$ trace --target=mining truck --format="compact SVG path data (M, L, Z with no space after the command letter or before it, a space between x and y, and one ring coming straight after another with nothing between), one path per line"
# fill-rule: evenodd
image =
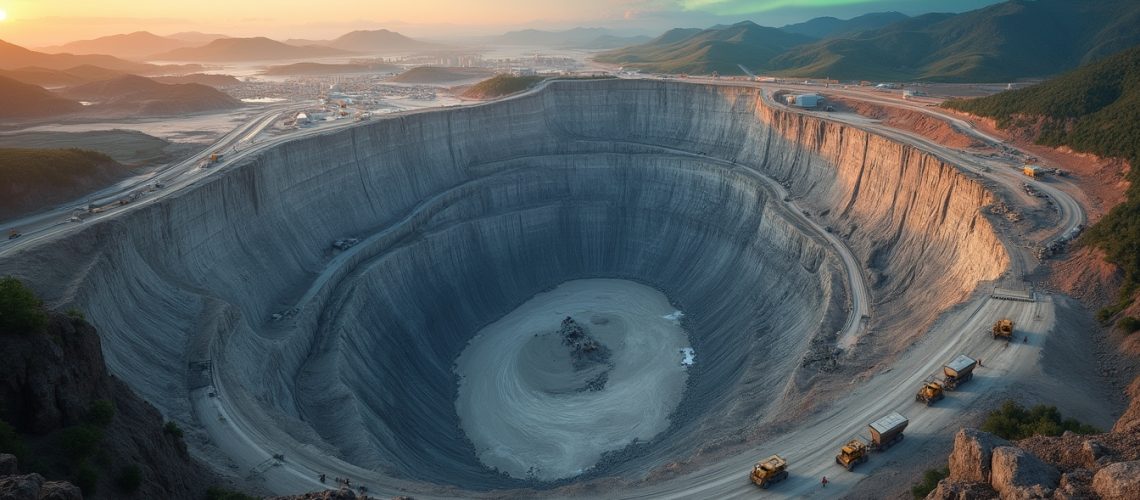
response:
M774 455L757 463L754 467L750 476L753 483L762 488L766 489L770 485L782 481L788 477L786 460L778 455Z
M935 402L944 398L944 390L943 385L935 380L933 376L926 379L921 389L917 393L915 398L917 402L922 402L929 406Z
M869 445L870 449L874 451L883 451L889 448L903 439L903 433L909 422L907 418L896 412L893 412L869 424L872 439Z
M869 450L866 444L860 439L853 439L842 447L839 454L835 457L836 463L844 467L849 471L853 471L857 464L865 462L868 458Z
M1014 324L1012 320L1008 319L1000 319L993 324L992 331L993 339L998 339L1000 338L1008 341L1012 340L1013 334L1013 328Z
M903 439L903 433L909 422L907 418L896 412L893 412L869 424L871 438L869 442L865 442L859 439L853 439L843 446L835 459L838 464L845 467L849 471L853 471L856 465L867 461L871 451L884 451Z
M944 376L943 385L946 390L955 390L959 384L969 381L972 377L972 372L977 364L977 361L963 354L958 356L952 361L943 367Z

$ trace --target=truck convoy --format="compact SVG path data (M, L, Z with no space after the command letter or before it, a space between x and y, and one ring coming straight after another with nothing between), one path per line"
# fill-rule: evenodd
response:
M893 412L869 424L871 440L866 443L859 439L853 439L842 447L839 454L835 458L836 462L849 471L853 471L855 466L866 461L871 451L884 451L903 439L903 433L909 422L907 418L896 412Z
M787 469L787 461L778 455L774 455L757 463L754 467L751 473L751 478L752 482L761 488L767 489L769 485L782 481L788 477Z
M949 363L943 366L943 381L937 381L933 376L926 379L915 397L916 402L921 402L929 406L944 397L944 391L956 389L959 385L972 379L972 372L977 365L977 361L963 354L957 357ZM1009 327L1012 331L1012 321Z
M992 331L993 339L1003 339L1007 341L1011 341L1013 336L1013 330L1014 324L1012 320L1008 319L1000 319L993 324Z

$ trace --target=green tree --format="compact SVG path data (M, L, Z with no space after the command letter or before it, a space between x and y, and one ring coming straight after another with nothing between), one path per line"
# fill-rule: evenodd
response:
M25 462L28 457L28 450L22 438L11 425L0 419L0 452L15 455L20 462Z
M86 417L87 422L98 427L104 428L110 424L113 419L115 411L114 405L108 400L97 400L92 405Z
M91 496L95 491L99 476L98 472L94 467L84 461L77 469L72 482L81 489L84 495Z
M47 316L43 308L41 300L19 280L10 276L0 278L0 333L14 334L19 333L37 333L42 332L47 322Z
M982 426L983 430L1007 439L1015 440L1022 439L1036 435L1057 436L1068 430L1079 434L1092 434L1100 432L1097 428L1082 423L1072 418L1064 419L1058 409L1054 406L1038 405L1028 409L1011 400L1006 400L1001 408L990 413Z
M949 471L947 467L940 469L929 469L925 471L922 481L912 486L911 493L915 499L920 499L924 498L937 487L938 482L949 476Z
M68 453L68 457L74 462L78 463L93 455L97 450L103 438L102 430L90 424L85 424L77 426L70 427L62 431L59 437L59 443L62 449Z
M118 474L115 479L116 485L121 491L128 494L132 494L138 490L142 483L142 472L139 466L135 464L131 464L120 469Z

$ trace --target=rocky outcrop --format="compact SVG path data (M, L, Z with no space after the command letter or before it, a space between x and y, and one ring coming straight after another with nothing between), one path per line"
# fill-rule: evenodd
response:
M997 494L987 483L969 482L960 482L944 479L938 483L937 487L926 497L927 499L948 500L985 500L997 498Z
M362 493L358 493L350 488L339 488L341 489L307 493L300 495L296 495L273 497L268 498L265 500L368 500L372 498ZM395 497L391 500L396 500L400 498L407 498L411 500L410 497Z
M0 477L18 474L18 463L17 458L13 455L0 453Z
M1104 500L1125 500L1134 499L1140 496L1140 461L1112 463L1098 471L1093 478L1092 483L1093 490Z
M98 445L99 479L90 498L117 498L123 496L113 480L122 467L138 466L143 480L135 493L138 498L201 499L207 488L219 480L191 457L181 439L163 431L164 418L154 407L141 400L123 383L106 372L98 332L84 320L52 313L44 333L0 335L0 366L5 367L5 376L0 379L0 416L28 439L29 453L36 457L37 471L49 477L71 477L68 456L59 448L54 434L62 429L87 423L96 401L107 401L113 409L112 420L100 424L102 439ZM25 489L35 485L38 498L62 499L77 498L78 488L68 483L44 482L40 474L31 474L9 482ZM0 472L15 472L16 462L0 455Z
M990 482L992 470L992 457L994 449L1000 446L1008 446L1009 442L993 435L971 428L963 428L956 434L953 451L949 459L950 478L959 482Z
M1003 500L1021 500L1043 498L1050 498L1060 479L1060 475L1058 471L1022 449L1010 446L1002 446L994 449L992 456L992 473L990 479L991 487L998 492Z
M111 387L101 354L99 339L92 326L61 315L52 316L47 335L8 335L0 339L0 366L4 367L4 375L0 380L0 418L24 432L41 434L80 422L96 400L110 399Z
M949 458L950 473L927 498L942 500L976 500L994 498L1011 499L1079 499L1098 498L1116 500L1140 498L1140 426L1134 421L1140 413L1140 398L1134 397L1128 409L1117 422L1112 432L1095 435L1080 435L1068 432L1061 436L1036 436L1012 443L976 429L961 429L956 436L953 450ZM1136 395L1137 381L1130 388L1130 394Z
M47 481L39 474L34 473L26 475L13 475L0 478L0 499L5 500L82 500L83 496L79 488L72 484L60 481Z

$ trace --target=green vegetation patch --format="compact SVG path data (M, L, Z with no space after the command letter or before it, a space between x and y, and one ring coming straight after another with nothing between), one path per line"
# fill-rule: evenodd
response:
M469 89L464 93L464 97L485 99L500 97L524 91L546 79L542 76L517 76L502 74L483 81L476 84Z
M1097 428L1080 422L1073 418L1063 419L1061 414L1055 406L1038 405L1028 409L1011 400L1006 400L1001 408L990 413L982 426L982 430L1010 440L1018 440L1037 435L1052 436L1059 436L1067 430L1078 434L1095 434L1101 432Z
M949 468L942 468L940 469L929 469L924 472L922 481L912 486L911 493L915 499L920 499L924 498L937 487L938 482L949 476Z
M1140 47L1136 47L1035 86L978 99L946 101L944 107L995 119L1000 128L1040 128L1037 143L1049 146L1067 146L1076 151L1128 160L1132 166L1127 175L1130 186L1126 193L1126 200L1112 209L1105 217L1082 236L1081 241L1099 248L1105 252L1107 260L1123 269L1124 280L1119 303L1098 312L1098 319L1105 323L1132 302L1132 296L1140 284Z
M75 149L44 149L0 148L0 177L11 183L46 185L71 183L77 176L89 174L96 166L116 163L105 154L94 151Z
M43 308L42 301L28 288L19 280L10 276L0 278L0 333L5 334L41 333L47 324L47 315Z
M0 148L45 149L63 149L74 148L102 152L118 162L128 164L136 164L160 160L166 156L165 149L171 144L165 140L138 131L126 130L102 130L79 132L26 132L0 135Z

